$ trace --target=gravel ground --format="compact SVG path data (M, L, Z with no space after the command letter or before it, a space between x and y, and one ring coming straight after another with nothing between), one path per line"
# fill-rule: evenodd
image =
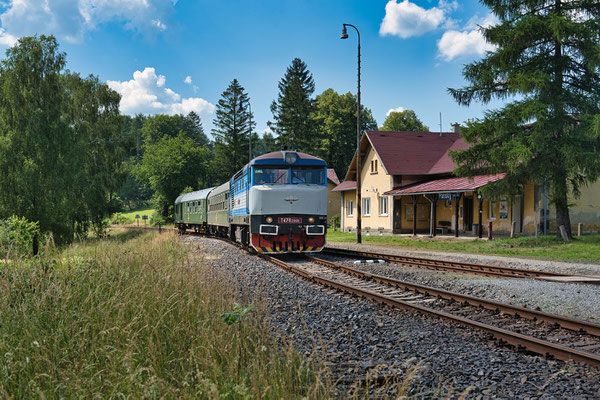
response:
M406 250L395 247L369 244L361 244L342 242L329 242L328 246L358 250L417 257L440 259L445 260L512 267L517 268L540 270L560 273L571 274L591 275L600 276L600 264L590 263L562 262L555 261L537 260L513 257L459 253L426 251Z
M449 392L455 397L468 390L468 398L600 398L599 370L550 360L537 356L520 353L493 345L489 336L453 324L403 311L384 308L371 302L336 293L301 280L294 275L221 241L196 237L185 238L194 243L195 253L205 258L198 263L219 273L226 272L243 301L265 302L272 333L279 337L291 338L295 346L303 353L309 355L316 351L338 374L343 373L348 377L355 377L378 368L384 371L404 372L417 365L418 372L409 390L414 397L444 397ZM337 388L339 397L345 397L347 387L340 383Z

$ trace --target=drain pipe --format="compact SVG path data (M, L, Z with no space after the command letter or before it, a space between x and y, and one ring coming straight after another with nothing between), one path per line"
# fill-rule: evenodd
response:
M432 238L433 238L433 228L434 230L433 221L433 212L434 202L435 200L430 199L426 194L422 195L430 202L430 233L429 237Z

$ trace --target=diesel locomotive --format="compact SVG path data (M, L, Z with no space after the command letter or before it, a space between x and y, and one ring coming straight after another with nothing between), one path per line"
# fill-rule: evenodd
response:
M182 195L176 199L174 211L176 227L182 232L191 229L198 232L205 232L220 236L227 236L233 240L252 247L259 252L268 254L285 253L319 252L326 244L327 202L327 173L326 164L323 160L305 153L290 151L277 151L254 158L227 182L219 186L205 189Z

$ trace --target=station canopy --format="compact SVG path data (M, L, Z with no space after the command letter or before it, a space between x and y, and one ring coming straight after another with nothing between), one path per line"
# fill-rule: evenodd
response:
M482 175L471 177L457 177L440 179L423 182L419 182L393 189L384 193L384 195L393 196L415 195L438 194L455 194L474 191L487 184L493 182L503 179L507 175L504 173L489 175Z

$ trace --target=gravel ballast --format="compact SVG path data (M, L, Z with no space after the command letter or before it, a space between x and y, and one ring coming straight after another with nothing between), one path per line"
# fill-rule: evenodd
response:
M564 363L499 347L492 343L489 336L457 325L404 311L381 307L373 302L337 293L302 280L294 275L222 241L197 237L184 239L193 243L199 267L208 268L219 274L226 274L244 302L257 301L265 303L269 325L273 335L293 340L294 345L302 354L321 354L343 383L346 374L349 380L377 367L384 371L402 373L418 364L418 373L410 389L410 394L420 397L443 396L450 390L456 398L467 389L469 398L587 398L600 397L599 371L592 368ZM339 383L338 396L343 397L348 387Z

